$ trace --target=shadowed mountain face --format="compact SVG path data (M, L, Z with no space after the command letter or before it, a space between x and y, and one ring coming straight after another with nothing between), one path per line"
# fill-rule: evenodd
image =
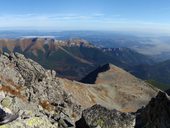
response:
M81 82L91 84L95 84L98 74L109 70L110 69L110 65L108 64L104 64L106 65L100 66L95 70L82 79Z
M18 52L23 54L28 58L30 58L39 63L44 67L48 69L53 69L57 72L57 76L64 77L73 80L80 80L90 72L95 69L100 65L102 65L106 63L111 63L123 68L129 70L132 66L142 64L153 64L152 60L148 57L126 48L98 48L92 45L86 41L77 39L75 40L62 41L53 39L51 38L22 38L20 39L0 39L0 46L1 52Z

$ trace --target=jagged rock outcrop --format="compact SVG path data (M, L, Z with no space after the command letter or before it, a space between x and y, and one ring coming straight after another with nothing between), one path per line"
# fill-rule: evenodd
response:
M18 123L15 122L7 125L7 127L13 127L18 125L24 127L39 127L43 128L50 127L74 127L74 117L70 117L74 113L75 117L80 115L81 109L79 105L72 101L71 96L64 91L62 87L62 82L55 77L55 72L46 70L38 64L30 59L26 59L23 55L16 53L14 54L4 54L0 56L0 92L4 93L1 97L1 104L4 108L8 108L13 112L19 114L19 118L17 120ZM34 122L36 124L30 124Z
M151 100L147 106L139 110L138 109L137 116L137 121L136 128L169 128L170 126L170 97L165 93L160 91L156 97Z
M170 89L169 89L165 91L169 96L170 94Z
M95 105L87 109L82 112L82 116L80 120L76 122L76 128L133 128L135 125L135 115L134 115L127 113L123 113L116 110L108 110L107 108L103 107L100 105Z

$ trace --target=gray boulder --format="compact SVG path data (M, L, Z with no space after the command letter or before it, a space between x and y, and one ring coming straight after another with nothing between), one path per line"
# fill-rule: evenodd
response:
M82 112L82 118L78 121L76 123L76 127L79 128L133 128L135 125L135 115L133 115L129 113L123 113L116 110L110 110L106 108L101 106L102 105L95 105L87 109Z

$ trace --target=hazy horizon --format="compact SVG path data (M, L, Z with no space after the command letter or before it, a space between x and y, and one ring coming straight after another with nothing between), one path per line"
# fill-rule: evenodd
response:
M0 30L17 30L21 29L28 30L40 30L55 31L78 30L82 30L105 31L120 31L158 33L170 33L170 20L169 15L170 9L169 5L170 1L166 0L162 2L161 0L141 0L143 1L130 0L126 1L122 0L90 0L61 0L63 1L55 0L17 0L13 1L9 0L1 0L0 9Z

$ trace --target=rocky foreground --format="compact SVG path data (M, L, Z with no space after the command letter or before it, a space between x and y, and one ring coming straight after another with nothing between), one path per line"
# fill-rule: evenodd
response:
M135 127L140 128L168 128L170 123L169 117L170 113L169 105L170 103L170 98L165 92L159 92L157 96L156 95L159 90L134 77L114 66L110 66L108 71L97 76L95 84L84 84L77 82L59 78L56 77L55 71L46 70L37 63L29 59L27 59L22 55L17 53L8 55L10 54L5 54L0 55L0 107L6 111L20 116L15 120L7 124L0 126L0 128L75 128L73 127L82 128L131 128ZM107 80L115 80L111 82L107 82L105 78L110 78ZM150 99L155 96L155 97L150 102ZM139 107L147 105L141 109ZM110 75L117 76L115 77L110 77ZM131 106L135 106L131 110ZM130 89L131 84L133 88ZM139 111L135 112L138 108ZM134 84L133 85L131 79Z
M160 91L156 97L151 100L147 106L140 109L137 112L133 113L123 113L116 110L109 110L104 107L100 106L101 105L96 105L90 108L83 111L82 116L80 120L76 122L76 124L78 127L79 128L169 128L170 126L170 106L169 108L170 102L170 97L165 93Z

